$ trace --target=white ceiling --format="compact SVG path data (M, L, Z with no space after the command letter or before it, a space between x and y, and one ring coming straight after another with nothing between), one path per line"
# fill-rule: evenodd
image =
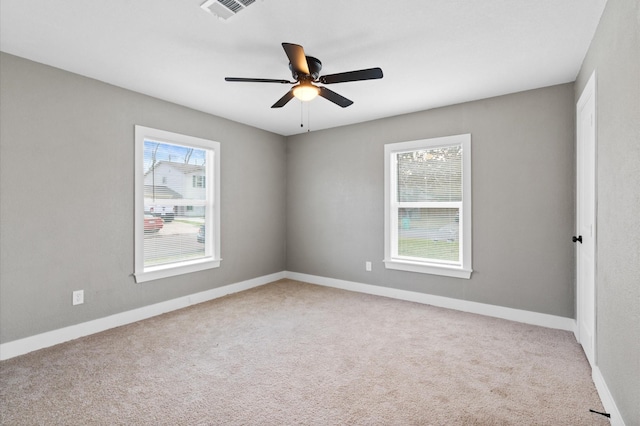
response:
M199 8L203 0L51 0L35 2L24 0L0 0L0 47L2 51L283 135L323 129L562 83L574 81L607 0L414 0L396 1L374 0L261 0L224 22ZM292 79L281 42L302 44L307 55L318 57L324 65L321 75L381 66L384 79L334 84L329 88L355 102L344 110L321 97L303 106L296 98L280 110L269 107L289 89L289 85L224 82L224 76Z

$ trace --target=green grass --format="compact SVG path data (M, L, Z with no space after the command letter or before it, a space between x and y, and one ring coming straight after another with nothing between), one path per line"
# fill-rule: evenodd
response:
M459 261L459 242L435 241L429 239L409 238L401 238L398 243L398 254L401 256L406 256L423 258L440 260L455 261Z

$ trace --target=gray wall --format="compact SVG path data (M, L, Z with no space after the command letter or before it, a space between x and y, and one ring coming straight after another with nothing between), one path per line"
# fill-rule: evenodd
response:
M566 84L334 129L288 137L287 145L287 270L292 271L497 305L574 318L574 248L571 239L574 228L574 84ZM472 279L468 280L389 270L384 269L383 188L383 145L388 143L459 134L472 133L473 269ZM365 272L365 261L373 261L373 272Z
M597 321L596 362L627 425L640 425L640 120L640 3L636 0L609 0L603 14L595 36L576 81L575 99L577 100L592 72L596 70L597 129L597 227L596 290L597 294L596 315Z
M285 267L285 138L279 136L2 53L0 60L1 119L0 148L0 342L6 342L232 283L282 271ZM131 275L134 267L133 236L134 127L135 123L221 142L222 261L221 268L136 285ZM73 307L70 294L77 289L85 289L85 304Z

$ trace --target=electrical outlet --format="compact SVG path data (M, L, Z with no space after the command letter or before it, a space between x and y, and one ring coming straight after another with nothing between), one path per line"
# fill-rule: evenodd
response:
M370 261L366 261L365 266L366 271L372 271L372 263Z
M85 303L84 302L84 291L82 290L76 290L78 291L73 291L73 295L72 300L73 305L77 305Z

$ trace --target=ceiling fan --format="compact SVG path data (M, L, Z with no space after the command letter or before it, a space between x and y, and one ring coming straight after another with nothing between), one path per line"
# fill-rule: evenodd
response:
M249 82L268 83L295 84L295 86L274 104L271 108L280 108L285 105L294 97L304 101L310 101L318 95L344 108L352 104L352 101L322 86L317 86L312 83L330 84L383 78L382 68L372 68L327 75L319 76L322 66L321 61L314 57L306 56L302 46L290 43L281 43L290 62L289 65L294 81L275 79L226 77L224 81L235 82Z

